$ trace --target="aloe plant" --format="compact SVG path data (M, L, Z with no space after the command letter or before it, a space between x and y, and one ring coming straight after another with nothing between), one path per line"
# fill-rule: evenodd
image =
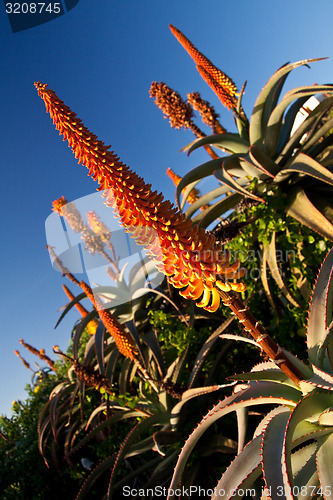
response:
M172 493L177 487L182 477L187 475L186 465L200 438L218 421L229 414L235 411L238 417L239 433L238 454L217 483L212 498L228 498L234 495L241 498L246 495L246 490L252 491L251 496L265 498L314 498L319 496L328 499L332 496L333 478L331 463L333 447L332 407L333 403L332 312L333 284L332 276L333 260L333 249L327 256L320 270L311 299L307 329L307 339L308 359L306 364L294 357L294 362L302 366L302 371L308 376L297 385L270 362L263 362L257 365L249 372L229 377L242 382L235 387L233 395L226 398L211 409L187 440L180 454L170 486L170 499L174 497ZM274 405L274 409L268 411L257 426L252 437L248 442L244 425L244 414L249 413L254 408L260 409L261 405Z

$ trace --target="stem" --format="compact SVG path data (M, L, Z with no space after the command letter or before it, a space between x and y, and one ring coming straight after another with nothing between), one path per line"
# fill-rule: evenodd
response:
M232 292L227 292L219 291L224 304L229 307L236 316L246 331L250 333L262 349L277 366L294 382L299 386L301 380L307 378L285 355L283 351L280 347L270 336L262 325L254 317L247 306Z

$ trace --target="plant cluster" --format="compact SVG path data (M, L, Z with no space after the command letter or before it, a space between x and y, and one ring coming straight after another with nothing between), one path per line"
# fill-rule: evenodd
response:
M54 248L48 250L65 277L82 290L76 295L64 286L68 301L59 321L75 306L82 316L73 329L70 349L65 353L55 346L54 352L64 360L55 364L42 350L30 349L56 373L37 420L38 447L47 467L60 477L72 477L78 500L85 498L121 498L125 487L130 497L154 498L162 487L164 498L175 498L180 488L201 488L201 496L219 498L251 496L255 498L331 498L333 478L328 458L332 456L333 359L332 344L333 251L326 252L333 241L332 192L333 181L332 132L333 85L306 86L289 91L280 99L283 85L290 71L317 59L282 65L260 92L250 119L242 107L244 88L238 93L235 83L206 57L173 25L169 28L192 57L200 74L235 118L237 133L225 131L214 108L197 93L188 94L186 102L163 82L153 82L149 93L175 128L190 128L198 139L184 149L190 153L202 145L212 159L180 178L169 169L168 173L177 186L176 209L104 145L46 84L34 84L56 127L94 180L98 181L106 204L111 207L128 234L145 249L148 258L129 269L121 267L112 243L112 233L96 213L89 212L86 224L76 206L60 197L52 206L82 238L88 252L100 254L107 263L112 286L93 286L77 279L64 265ZM320 102L295 130L295 119L309 96L320 95ZM203 195L197 188L198 181L209 176L216 178L217 188ZM165 280L153 289L146 270L163 272ZM196 110L213 132L207 137L193 121ZM12 439L2 421L4 448ZM42 394L37 385L30 396ZM13 479L11 486L17 492L20 486ZM310 298L310 307L307 322L305 316ZM81 302L92 304L90 312Z

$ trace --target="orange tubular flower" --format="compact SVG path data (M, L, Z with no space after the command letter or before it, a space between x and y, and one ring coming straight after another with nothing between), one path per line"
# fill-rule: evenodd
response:
M151 186L119 160L115 153L87 129L71 110L67 107L48 86L37 81L35 85L56 127L68 142L76 156L89 170L89 175L100 183L98 190L105 190L103 195L106 199L106 204L114 208L123 226L140 245L145 245L147 254L153 259L158 269L166 275L169 282L177 288L181 289L180 294L187 299L200 300L198 305L210 311L216 311L220 302L219 290L226 292L231 290L245 291L245 284L228 281L243 276L244 271L239 269L239 262L229 265L229 255L224 253L221 245L216 242L215 237L187 219L168 201L163 201L163 195L151 190Z
M90 287L83 281L81 281L80 286L92 303L97 311L105 327L113 338L118 348L119 352L133 361L138 361L137 354L138 356L138 349L132 337L112 315L109 310L104 309L102 305L94 295Z
M221 87L224 92L228 94L231 98L235 96L237 92L237 88L235 84L232 79L213 64L209 59L196 49L196 48L192 43L181 31L170 24L169 26L171 31L180 43L192 58L197 66L197 70L200 65L204 69L206 73L211 79L215 81L217 86ZM204 80L207 81L207 77L203 74L200 73Z

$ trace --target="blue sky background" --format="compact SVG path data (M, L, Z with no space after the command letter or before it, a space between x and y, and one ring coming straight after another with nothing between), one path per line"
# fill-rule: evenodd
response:
M239 88L248 80L244 104L245 110L250 114L257 94L274 71L285 62L314 57L332 56L332 0L275 1L257 0L234 3L221 0L170 0L164 3L150 0L80 0L77 6L64 15L50 22L25 31L12 33L4 6L0 5L1 153L1 262L0 413L10 414L12 400L25 399L24 385L30 382L30 374L13 353L17 348L33 366L35 359L17 342L21 338L51 355L54 343L66 350L72 327L78 315L74 310L55 331L59 310L67 301L61 286L66 281L52 269L46 248L45 221L51 212L51 202L63 195L70 201L93 194L97 186L87 175L86 167L79 166L67 145L58 135L33 84L37 80L49 85L78 115L87 127L113 148L122 159L168 198L174 201L174 186L164 173L169 166L182 175L192 168L209 159L205 152L197 151L189 158L178 150L194 139L190 131L178 131L170 128L148 93L152 80L163 81L186 97L187 92L198 91L215 106L225 127L234 132L231 114L220 105L218 100L196 71L193 62L168 29L169 22L179 28L206 55L219 67L232 77ZM333 58L294 71L287 81L286 90L299 85L332 82Z

